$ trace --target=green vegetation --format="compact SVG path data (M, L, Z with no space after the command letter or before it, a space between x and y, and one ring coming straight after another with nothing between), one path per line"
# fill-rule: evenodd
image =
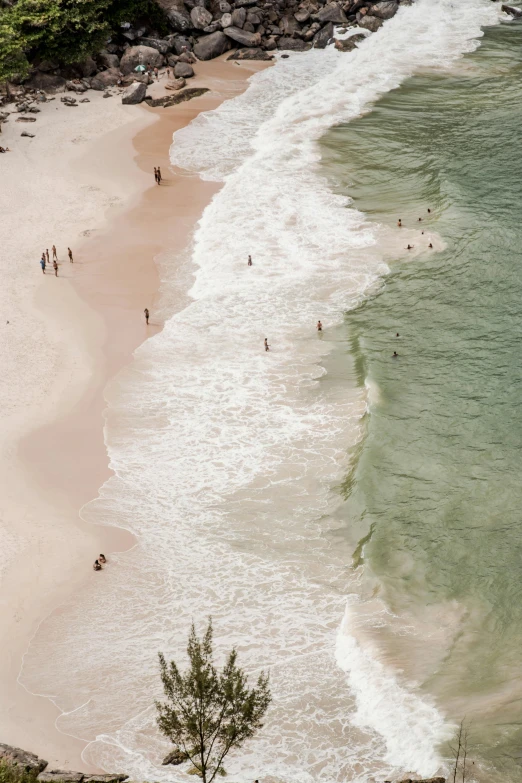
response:
M37 769L28 772L24 769L18 766L10 764L4 761L0 761L0 783L35 783L38 773Z
M71 63L78 62L100 50L113 31L124 21L133 22L144 17L162 30L164 19L157 5L150 0L19 0L14 5L0 8L0 82L16 76L25 76L34 60L51 60L60 63Z
M263 671L259 676L256 687L249 690L244 672L236 665L237 653L235 649L231 651L221 672L216 671L213 661L213 638L212 623L210 619L204 638L199 639L192 624L187 649L189 667L185 673L180 672L173 660L168 665L163 655L159 654L161 676L167 703L156 702L158 713L158 725L163 734L172 741L181 758L189 758L194 767L189 772L200 776L204 783L212 783L216 776L225 774L222 764L227 754L234 748L238 748L262 726L262 720L271 701L268 676Z

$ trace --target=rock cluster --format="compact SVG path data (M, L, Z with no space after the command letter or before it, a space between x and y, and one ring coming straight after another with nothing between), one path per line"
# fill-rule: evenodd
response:
M109 774L91 775L78 772L54 770L52 771L47 771L48 762L40 758L34 754L18 748L3 744L0 744L0 760L10 766L22 768L25 772L38 772L37 781L44 783L122 783L129 778L127 775L117 774Z

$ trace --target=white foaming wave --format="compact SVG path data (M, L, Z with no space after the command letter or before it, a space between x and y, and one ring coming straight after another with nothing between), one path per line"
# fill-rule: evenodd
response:
M497 12L480 0L458 4L420 1L405 9L353 53L345 56L333 50L294 55L254 78L248 92L199 121L192 142L188 131L176 134L172 161L227 181L203 215L195 239L194 261L198 267L190 304L166 323L163 332L140 348L136 360L108 390L107 439L114 474L82 516L99 524L119 524L137 533L139 544L131 552L116 556L87 594L52 617L38 635L25 659L23 681L34 692L50 694L65 712L58 722L62 730L91 740L85 757L109 770L116 764L137 779L182 781L185 773L157 767L165 746L155 731L152 698L159 695L155 650L180 657L190 622L214 614L218 652L236 643L249 674L270 666L274 701L263 731L227 765L231 780L259 777L259 770L279 781L362 781L403 768L429 774L438 762L435 746L443 736L443 719L419 698L368 661L360 647L334 659L336 631L352 582L349 547L334 537L333 513L341 501L331 489L346 474L348 448L358 441L365 400L341 380L325 376L320 364L329 351L328 328L321 339L311 339L317 317L330 327L387 269L376 241L377 229L343 198L332 193L317 172L317 139L333 124L355 116L417 69L447 63L474 44L470 39ZM392 723L410 727L415 713L426 739L416 759L409 756L410 736L395 733ZM401 711L400 721L378 701L380 687L393 696ZM266 356L261 343L267 335L273 350ZM246 268L247 253L254 257L254 267Z

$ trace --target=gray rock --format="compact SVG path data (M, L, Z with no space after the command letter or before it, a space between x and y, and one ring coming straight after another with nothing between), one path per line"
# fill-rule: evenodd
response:
M159 67L163 65L164 59L160 52L154 48L140 45L128 48L121 59L120 66L121 72L125 75L130 74L137 66L141 64L145 66L149 64L153 67Z
M39 71L45 73L59 69L59 64L53 61L47 60L43 60L36 66Z
M220 22L223 29L227 27L229 27L233 25L231 13L224 13L221 18Z
M172 38L171 44L173 52L177 55L181 55L185 50L189 51L193 49L190 40L186 36L177 35Z
M48 772L42 772L37 776L37 780L40 783L82 783L84 777L83 773L79 773L70 771L65 771L55 770Z
M310 17L310 12L305 8L306 9L301 9L294 14L294 19L301 24L305 23Z
M199 30L202 30L206 27L211 24L212 20L212 14L206 9L204 7L196 6L191 10L190 15L193 27Z
M321 23L332 22L335 24L347 24L347 19L341 7L333 3L328 3L316 14L311 18L315 19Z
M97 56L98 64L103 67L108 69L113 68L119 68L120 62L120 58L115 54L111 53L106 50L102 50Z
M172 27L182 33L188 30L192 27L192 22L190 16L185 9L181 10L173 9L167 13L167 17Z
M68 96L64 96L60 98L61 102L66 104L69 105L74 105L77 103L76 99Z
M522 9L513 7L509 5L503 4L501 8L504 12L509 14L515 18L522 18Z
M192 64L196 63L197 59L193 52L190 52L186 51L179 55L177 59L178 59L178 62L182 62L190 64Z
M243 28L246 20L247 13L245 8L235 8L232 13L232 22L233 26L239 28Z
M224 53L230 46L229 40L223 32L216 32L199 39L194 48L194 53L198 59L204 61L213 59Z
M226 1L228 0L220 0L219 4L219 8L222 14L227 13L231 13L232 9L232 6Z
M143 82L134 82L126 88L122 96L122 104L132 105L141 103L145 98L147 87Z
M343 40L335 40L334 44L336 49L343 52L348 52L352 51L356 48L358 43L365 40L367 36L363 34L357 34Z
M175 749L166 756L162 761L162 765L179 765L183 763L189 759L188 754L178 749Z
M67 81L65 87L66 90L72 91L78 93L82 93L86 92L88 88L82 83L78 83L73 81Z
M377 32L385 21L381 18L367 14L363 16L358 21L359 26L372 32Z
M178 62L174 68L174 74L176 78L182 78L186 79L194 76L194 70L191 65L182 62Z
M310 48L311 45L300 39L296 38L284 37L283 35L278 41L277 45L278 49L282 50L299 51L304 51Z
M261 36L257 33L248 32L234 26L225 29L224 34L233 40L246 47L258 47L261 42Z
M140 45L146 46L155 49L163 55L167 54L171 48L170 42L167 40L155 38L145 37L140 38Z
M78 68L82 76L87 78L92 76L97 73L98 68L96 63L92 57L87 57L85 60L77 64L77 68Z
M398 12L398 2L395 0L380 0L380 1L372 5L369 10L370 14L384 20L392 18Z
M66 81L62 76L55 74L36 71L25 84L28 87L34 88L53 93L64 88Z
M91 88L98 91L104 91L107 87L116 85L120 79L120 73L118 69L112 68L99 73L91 79Z
M48 762L40 758L36 755L19 748L0 743L0 760L11 766L15 766L28 772L36 770L41 772L47 767ZM22 135L27 134L24 131Z
M162 106L163 107L169 107L202 95L210 91L208 88L188 88L178 92L174 95L165 96L161 98L154 99L147 97L146 101L149 106L154 107Z
M96 775L84 775L83 783L123 783L123 781L127 780L129 776L122 774L100 774Z
M260 48L243 48L230 55L226 60L254 60L269 61L273 59L272 55Z
M317 32L313 39L313 48L323 49L327 46L331 39L333 39L334 31L334 26L332 22L330 22Z
M255 27L261 24L261 18L258 14L253 12L254 11L249 11L247 14L247 23L251 24Z
M179 78L171 81L167 83L166 88L167 89L176 91L181 89L185 87L186 85L186 80L183 78Z
M26 137L33 138L35 137L35 134L30 133L26 131L23 131L21 134L22 137Z

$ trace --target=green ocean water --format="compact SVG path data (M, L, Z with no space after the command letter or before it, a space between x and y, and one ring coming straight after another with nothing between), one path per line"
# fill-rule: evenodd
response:
M368 585L384 600L394 621L374 633L387 657L430 696L449 720L470 722L470 753L477 781L522 780L522 108L522 22L487 29L479 50L461 60L452 74L416 76L381 100L367 116L331 131L323 141L323 166L340 193L347 194L371 220L394 225L399 217L412 228L436 231L447 245L444 251L396 261L382 287L355 311L346 314L346 329L359 380L372 389L366 433L353 473L346 480L345 525L365 541L358 551Z

